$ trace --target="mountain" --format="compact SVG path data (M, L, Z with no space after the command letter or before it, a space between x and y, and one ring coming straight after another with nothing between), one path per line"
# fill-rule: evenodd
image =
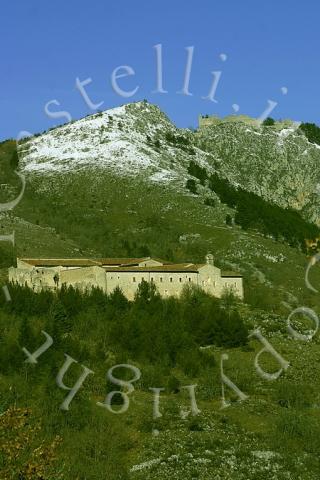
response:
M175 187L184 185L186 177L186 169L191 156L196 162L210 171L216 171L234 185L239 186L283 207L289 207L301 211L305 218L319 224L320 146L310 142L301 130L288 126L279 130L276 126L261 127L244 121L227 121L201 129L194 133L188 130L178 130L158 107L145 102L137 102L96 114L54 129L23 144L19 153L21 168L25 173L40 176L95 169L102 169L117 175L128 177L139 177L157 183L171 184Z
M268 471L270 478L312 480L318 479L319 421L319 339L302 343L287 334L286 317L298 305L320 310L319 297L305 287L305 269L311 253L304 248L304 239L317 234L319 221L317 212L318 146L309 142L303 131L277 125L259 126L234 118L196 131L177 129L156 106L141 102L95 114L20 142L17 160L13 141L0 144L0 203L17 197L22 185L13 168L26 176L26 191L21 201L12 211L0 213L1 232L8 234L15 230L16 246L0 243L1 281L6 281L7 267L13 263L15 256L132 257L151 255L174 261L200 262L211 251L216 265L227 270L238 270L244 275L245 303L233 304L227 297L217 309L216 300L194 295L181 300L160 300L148 293L129 305L118 293L107 298L97 291L88 296L62 290L56 296L44 291L39 295L11 285L13 302L0 298L0 362L0 436L6 439L0 470L21 475L31 470L44 478L104 478L107 471L110 479L188 478L263 479ZM126 414L115 415L95 403L104 401L107 392L118 391L119 386L104 383L108 368L125 362L137 366L142 372ZM239 343L238 333L258 327L275 348L291 365L276 382L265 381L256 373L253 362L263 346L254 338ZM54 384L66 352L79 363L73 372L66 372L66 385L71 385L84 364L94 372L74 399L69 413L58 411L66 393ZM221 353L229 354L224 373L250 398L240 404L227 386L226 397L231 400L231 407L221 410ZM42 342L42 330L53 333L54 347L35 366L24 364L23 345L33 352ZM152 387L165 387L160 400L161 418L152 419ZM196 399L201 415L191 416L189 392L180 386L197 384ZM279 363L265 353L259 360L266 371L278 371ZM295 329L309 332L311 321L299 315L291 320ZM320 270L314 265L309 279L316 287L320 282ZM213 331L225 339L222 344L207 345Z
M75 122L54 129L23 144L19 153L21 167L27 174L42 175L59 174L78 171L85 169L102 169L118 175L129 177L143 176L143 178L149 178L150 182L164 182L179 181L181 175L185 170L188 163L188 153L171 146L164 140L166 134L176 135L179 131L156 106L144 102L140 102L116 108L89 116ZM206 158L206 155L199 151L196 159Z
M143 101L94 114L22 141L19 146L19 169L26 177L26 189L23 199L14 210L1 214L2 231L7 234L14 228L16 232L16 247L13 253L10 245L1 244L1 250L7 252L3 266L12 263L12 256L79 256L83 255L122 256L154 255L174 261L202 261L208 250L214 254L216 264L222 268L239 270L245 278L247 300L273 308L290 299L296 303L309 293L304 288L305 253L289 246L282 234L274 236L270 224L284 224L289 217L288 229L304 227L301 219L318 221L317 212L319 199L315 192L319 176L317 162L320 154L318 145L310 143L302 131L261 126L234 119L194 131L176 128L158 107ZM7 181L0 188L1 201L16 197L21 187L21 181L12 171L13 142L4 142L0 147L0 165ZM251 213L260 198L265 200L264 210L275 204L281 207L279 219L274 218L278 211L270 209L267 227L255 221L245 228L236 222L240 210ZM228 187L256 194L256 198L248 197L242 206L227 202L215 186L210 185L210 174L227 183ZM195 184L196 194L185 188L188 180ZM286 207L296 209L298 217L290 217ZM189 166L196 165L195 173ZM254 213L261 217L260 210Z
M283 207L289 207L300 211L305 218L319 225L320 219L319 211L320 201L319 191L320 181L320 146L315 143L310 143L302 130L293 127L289 127L278 130L277 126L257 126L240 122L226 122L200 130L196 135L196 145L210 153L213 157L210 163L221 176L228 179L233 185L238 185L249 191L253 192L270 202L275 203Z
M320 153L318 145L310 143L302 131L254 125L243 121L227 121L195 131L176 128L158 107L144 101L97 113L20 142L19 150L19 169L26 176L27 186L23 199L13 211L7 214L15 222L35 229L37 241L28 241L23 229L16 234L16 254L26 256L61 254L69 255L137 256L150 254L176 261L202 261L208 251L213 252L217 265L225 269L238 269L245 277L248 299L254 294L255 301L277 303L306 294L303 281L306 256L296 248L291 248L287 243L294 245L302 242L283 241L283 232L274 236L271 227L277 223L281 226L288 219L286 228L291 231L294 226L303 232L301 217L318 222L317 217L319 198L315 192L320 171L317 164ZM228 204L209 180L210 174L228 183L229 187L257 194L256 198L248 197L243 205ZM268 210L270 205L279 205L281 215L276 219L277 211L270 209L267 227L256 221L243 228L235 223L241 207L246 215L254 209L259 198L266 202L254 213L260 220L262 207ZM20 191L20 179L13 182L11 173L12 198ZM194 182L197 194L192 193L186 186L188 180ZM204 179L190 168L190 164L206 174ZM286 207L291 207L300 217L290 217ZM47 241L48 234L52 242Z

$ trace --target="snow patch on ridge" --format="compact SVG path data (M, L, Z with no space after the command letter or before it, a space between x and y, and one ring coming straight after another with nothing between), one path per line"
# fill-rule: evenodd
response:
M174 184L174 187L184 191L188 165L191 159L204 166L209 173L213 169L207 159L208 154L197 147L193 148L192 158L187 147L182 148L180 143L168 139L181 137L181 133L158 107L144 101L125 105L91 115L79 120L57 127L39 136L35 136L20 144L19 161L20 169L27 175L40 177L49 175L75 173L87 169L98 171L104 170L119 177L139 177L155 184Z
M97 167L108 167L120 174L133 175L151 167L157 167L159 163L159 154L147 145L146 136L139 132L135 127L136 116L127 112L124 105L86 118L73 123L62 126L50 131L39 137L32 138L27 144L27 152L23 144L20 152L22 158L20 164L26 173L58 173L70 171L92 166ZM152 135L157 129L158 125L146 124L146 130ZM145 108L143 113L148 113L149 109Z
M150 180L157 183L166 182L170 181L171 180L176 179L179 177L178 176L175 172L163 169L158 172L155 173L149 177Z

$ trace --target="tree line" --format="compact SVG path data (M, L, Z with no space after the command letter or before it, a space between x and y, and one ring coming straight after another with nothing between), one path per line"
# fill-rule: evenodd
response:
M161 298L154 284L142 281L139 286L134 301L128 301L120 289L116 288L109 296L97 288L84 292L64 286L57 292L46 290L36 293L26 286L10 285L10 292L14 301L7 302L1 297L0 310L8 316L8 321L16 326L17 331L9 347L1 350L0 356L1 364L8 367L16 363L15 356L18 350L29 343L30 349L36 346L40 326L54 337L56 345L63 350L78 351L79 345L75 339L79 325L87 323L86 344L91 344L93 358L100 355L104 356L102 337L96 333L103 329L108 339L108 347L117 352L122 357L131 358L156 365L160 362L170 367L180 366L183 370L189 369L191 358L195 368L199 367L202 361L199 346L213 345L228 347L236 347L247 343L248 331L237 309L237 299L229 292L221 299L216 298L195 287L186 288L181 297ZM90 351L87 346L83 345L84 350Z
M270 235L277 240L284 241L291 246L296 247L307 253L308 249L306 243L306 239L315 239L319 237L320 233L320 229L314 224L305 220L298 211L288 208L284 208L268 202L253 192L249 192L240 187L233 186L227 179L220 177L215 173L208 175L205 168L199 166L194 161L190 161L188 173L199 180L203 186L206 180L209 188L217 194L221 202L227 205L231 208L235 209L235 214L234 221L244 229L255 229L266 235ZM196 184L191 178L187 186L192 193L197 193Z

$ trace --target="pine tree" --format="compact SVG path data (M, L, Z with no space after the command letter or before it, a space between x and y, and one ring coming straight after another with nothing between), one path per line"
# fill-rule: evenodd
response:
M266 126L273 126L275 124L275 120L273 118L269 117L268 117L263 121L263 125Z
M59 345L71 330L71 323L69 319L66 311L63 304L57 298L51 306L49 317L50 317L50 320L52 335L54 342Z
M227 214L226 217L225 221L226 225L231 226L232 226L232 218L230 214Z
M120 287L116 287L111 293L109 297L109 301L112 306L117 310L118 310L122 311L127 309L129 305L129 302L123 293L123 292Z
M144 280L142 280L138 287L138 288L135 295L135 304L148 304L155 301L159 300L161 298L154 283L155 282L148 282Z
M25 316L23 316L19 331L19 343L21 347L25 347L29 350L33 348L34 335L29 323L28 318Z
M195 180L191 179L188 179L186 183L186 187L190 192L194 194L198 194L197 190L197 186Z
M13 170L17 169L19 163L19 159L17 150L16 147L10 159L10 166Z

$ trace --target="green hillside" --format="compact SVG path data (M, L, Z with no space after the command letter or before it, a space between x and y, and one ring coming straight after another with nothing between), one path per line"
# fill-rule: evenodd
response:
M217 301L198 292L186 292L182 299L163 300L142 290L134 302L128 304L119 291L108 297L97 291L82 296L70 289L54 296L9 286L13 302L0 298L0 386L0 477L6 479L170 479L289 479L314 480L319 478L319 334L307 343L292 339L286 330L286 318L299 305L320 311L319 296L306 288L304 277L309 258L316 250L307 249L304 238L318 238L318 198L314 190L320 176L317 147L308 141L302 130L281 136L276 128L247 126L239 122L226 123L194 132L178 129L154 106L142 102L88 117L20 143L18 162L13 141L0 144L1 203L16 198L22 185L14 171L15 167L26 176L26 191L20 203L11 211L0 213L1 229L4 235L15 231L15 244L0 242L1 282L7 282L6 271L17 257L154 256L174 261L202 262L207 252L212 252L216 266L244 274L245 302L240 302L229 296ZM131 395L129 410L119 416L95 405L119 387L106 381L106 373L113 365L129 363L142 371ZM277 381L263 380L255 371L254 358L263 346L256 338L247 339L247 334L257 327L290 365ZM66 385L73 385L84 365L93 371L73 400L68 413L58 409L68 392L59 389L54 381L67 353L79 362L66 375ZM226 394L232 405L221 410L220 357L226 352L225 373L248 397L242 404L227 386ZM52 335L55 344L33 365L25 364L22 346L33 352L44 342L43 329ZM153 394L149 388L164 387L159 404L163 417L153 420ZM188 393L182 386L196 384L196 400L201 413L192 415ZM313 326L310 320L298 314L291 324L306 335ZM269 353L259 359L265 371L276 372L280 366ZM309 280L317 287L320 279L319 266L313 266ZM121 369L119 377L128 380L133 373ZM114 397L114 409L122 407L120 395Z

